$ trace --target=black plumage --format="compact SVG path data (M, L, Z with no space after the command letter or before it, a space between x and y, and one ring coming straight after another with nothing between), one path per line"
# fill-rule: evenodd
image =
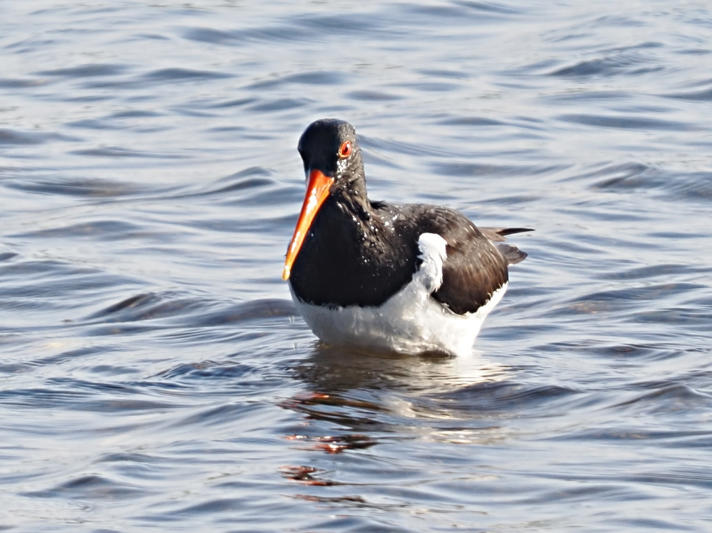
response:
M316 214L291 268L290 281L294 293L301 301L324 306L379 306L409 282L420 265L418 239L422 233L435 233L446 241L447 257L443 265L443 282L431 296L455 313L461 314L475 311L489 300L492 293L508 281L508 265L522 260L526 255L515 247L501 243L505 235L529 230L525 228L502 229L496 228L478 228L464 215L447 208L421 204L392 204L384 202L371 202L367 197L362 155L352 125L338 120L320 120L311 124L300 138L299 149L307 175L315 169L334 179L328 195ZM345 143L349 144L350 155L344 158Z

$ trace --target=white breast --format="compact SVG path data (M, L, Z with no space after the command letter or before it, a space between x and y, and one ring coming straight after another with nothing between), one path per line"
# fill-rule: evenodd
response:
M446 257L446 241L435 233L424 233L419 236L418 244L422 263L410 282L380 306L353 306L332 308L309 304L301 301L292 293L297 309L316 335L327 344L356 346L407 353L419 353L433 351L459 355L469 354L485 318L501 299L506 291L506 283L494 292L486 304L474 312L460 315L454 313L430 296L442 285L442 267Z

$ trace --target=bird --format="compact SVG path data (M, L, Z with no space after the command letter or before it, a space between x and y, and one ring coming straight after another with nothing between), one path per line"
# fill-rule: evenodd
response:
M528 254L502 241L510 234L533 230L529 228L479 228L463 214L450 208L425 204L400 204L369 200L367 193L363 157L354 126L340 119L321 119L310 123L297 142L307 182L306 192L293 234L287 248L282 279L287 281L297 310L323 344L409 354L438 353L456 356L470 353L485 318L501 299L508 287L508 266L522 261Z

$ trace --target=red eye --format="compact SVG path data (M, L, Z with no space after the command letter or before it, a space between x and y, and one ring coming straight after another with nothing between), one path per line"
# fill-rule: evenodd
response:
M346 158L350 156L352 152L352 145L351 141L346 141L341 144L341 145L338 152L338 156L343 159L344 158Z

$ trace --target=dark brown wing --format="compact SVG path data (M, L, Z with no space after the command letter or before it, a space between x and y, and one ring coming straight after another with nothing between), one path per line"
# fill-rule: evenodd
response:
M447 250L447 258L443 266L443 282L439 290L434 293L433 297L447 306L454 312L460 314L475 311L487 302L495 291L508 281L507 260L491 242L472 224L473 229L462 234L451 234L444 237L448 243Z
M467 217L455 211L440 207L421 205L408 206L413 213L411 220L417 220L418 234L426 232L438 234L447 242L447 257L443 266L443 284L433 295L436 300L442 303L455 313L462 314L475 311L490 299L493 292L507 282L509 258L515 259L514 254L507 252L503 253L491 242L490 237L477 228ZM488 234L501 241L507 230L488 228Z

